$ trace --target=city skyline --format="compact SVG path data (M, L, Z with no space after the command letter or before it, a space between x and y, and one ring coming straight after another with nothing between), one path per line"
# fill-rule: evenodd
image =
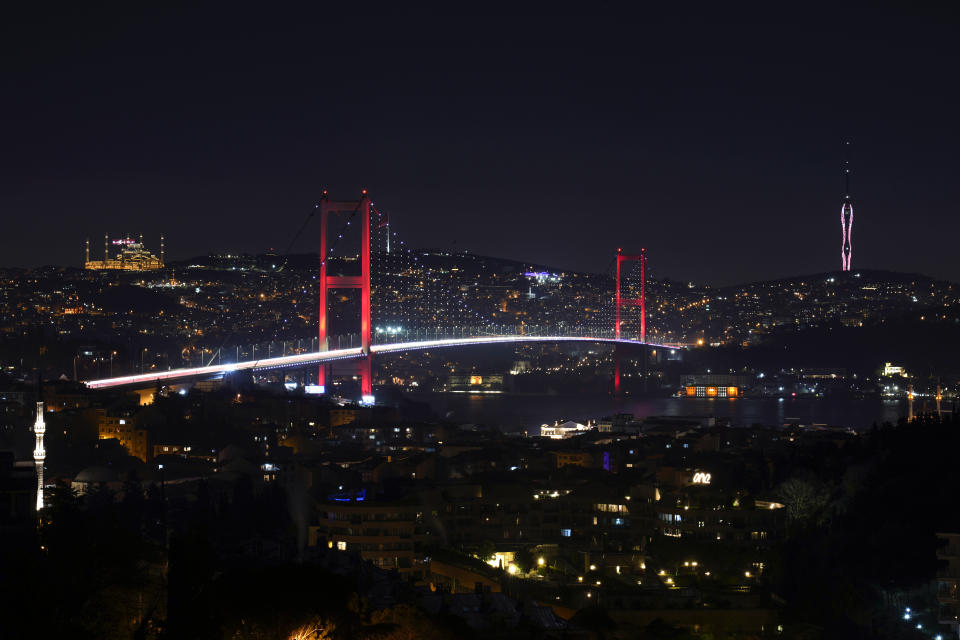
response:
M283 252L277 252L275 248L259 254L231 251L215 252L193 255L170 261L164 262L164 235L160 235L155 244L160 247L160 259L150 252L155 249L150 242L141 240L136 246L143 256L124 262L121 250L111 245L134 244L129 234L120 234L119 239L108 235L111 248L91 252L89 240L85 244L85 259L74 265L68 262L27 267L18 266L0 267L0 270L21 268L30 271L37 271L47 268L74 268L98 271L147 271L162 272L165 267L172 269L195 265L196 260L202 262L221 259L239 259L262 260L275 256L274 261L281 256L286 259L279 261L282 271L289 259L301 261L310 255L319 260L320 252L316 250ZM866 274L875 278L885 275L896 278L916 276L923 280L951 284L957 281L915 271L895 271L888 269L868 267L843 267L844 255L841 254L841 268L825 268L819 271L790 274L779 277L759 277L755 279L714 285L708 278L678 279L667 273L656 273L652 278L659 281L679 283L699 289L723 291L767 283L781 283L847 275L857 279ZM469 251L449 251L442 247L411 247L401 246L393 252L404 251L411 255L439 255L443 254L527 265L531 267L547 269L556 274L600 276L615 280L615 254L604 270L582 271L511 257L481 254ZM264 266L265 271L276 270L278 264ZM845 241L848 236L846 228L841 221ZM99 259L105 255L111 256L109 261Z
M960 290L958 146L960 11L935 7L709 4L499 8L486 3L372 8L350 3L283 5L21 5L0 20L1 210L4 222L0 258L0 634L4 637L296 640L515 640L519 638L866 638L944 640L960 630L960 514L952 508L960 432Z
M836 269L836 201L842 194L843 141L852 140L858 209L856 266L914 272L960 281L960 266L949 240L960 228L951 212L959 194L954 180L957 89L944 81L958 56L949 46L955 16L931 11L884 8L787 17L773 9L738 15L706 10L691 17L671 12L566 14L400 13L371 17L333 11L324 15L266 17L209 10L107 13L79 8L68 26L60 17L26 15L8 22L7 118L18 124L6 144L0 209L10 212L3 266L77 263L76 241L102 229L138 229L150 238L166 232L171 261L215 251L283 251L324 187L348 195L365 187L413 246L434 246L597 272L619 245L631 252L647 246L654 274L721 285ZM293 251L315 251L316 231L303 234ZM364 24L364 47L351 42L354 24ZM37 220L45 220L57 234L36 234ZM904 233L920 226L938 233Z

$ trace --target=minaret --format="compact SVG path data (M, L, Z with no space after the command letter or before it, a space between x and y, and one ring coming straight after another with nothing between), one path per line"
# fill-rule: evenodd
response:
M37 414L34 429L36 444L35 443L34 457L37 476L37 487L36 508L38 511L44 508L44 470L45 450L43 441L45 430L45 424L43 418L43 413L44 403L41 401L37 401Z
M160 240L160 267L164 267L165 256L165 252L164 237L165 236L161 235Z
M844 164L845 186L845 194L843 200L841 211L842 241L842 271L850 271L851 267L852 249L853 204L850 194L850 183L849 148L850 142L845 143L847 158Z
M85 267L90 261L90 243L89 238L86 239L85 256Z
M109 237L107 233L105 233L104 238L104 267L106 267L108 258L108 246L109 242L108 237Z

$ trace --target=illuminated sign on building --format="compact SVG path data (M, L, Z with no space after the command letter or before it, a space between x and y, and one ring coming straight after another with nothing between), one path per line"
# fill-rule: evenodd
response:
M469 380L470 385L482 385L483 383L483 377L478 375L473 375L471 376L470 377L470 382Z
M692 484L702 484L707 485L711 483L711 474L704 472L695 472L692 478Z

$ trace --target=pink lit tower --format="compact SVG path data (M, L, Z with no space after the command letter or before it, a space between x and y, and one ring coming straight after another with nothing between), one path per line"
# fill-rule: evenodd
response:
M844 166L845 183L846 187L841 210L842 240L842 271L850 271L851 267L852 251L852 230L854 213L852 200L850 194L849 142L846 142L847 156Z

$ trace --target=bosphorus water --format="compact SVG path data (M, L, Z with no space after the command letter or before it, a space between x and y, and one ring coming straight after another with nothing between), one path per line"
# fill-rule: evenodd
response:
M734 399L615 397L608 395L545 395L418 393L410 398L428 403L440 417L457 423L473 423L502 427L508 430L531 427L560 420L588 421L618 413L629 413L638 418L657 416L687 416L703 418L714 417L718 423L730 423L737 426L760 424L767 426L781 426L792 424L808 426L819 425L863 429L886 422L895 423L906 411L905 402L879 399L773 398L744 398Z

